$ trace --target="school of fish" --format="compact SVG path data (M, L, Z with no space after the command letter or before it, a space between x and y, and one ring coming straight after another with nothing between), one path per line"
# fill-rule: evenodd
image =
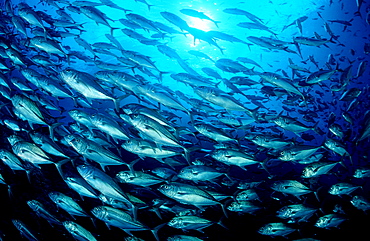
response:
M241 7L219 7L219 15L239 21L233 28L238 29L238 36L222 30L227 23L195 8L179 5L178 13L163 9L157 15L155 1L135 0L136 5L146 7L141 11L125 8L124 1L99 0L91 1L42 0L36 4L29 1L14 2L5 0L0 11L0 160L1 205L5 214L1 217L0 240L78 240L83 241L106 240L166 240L170 241L235 240L330 240L343 235L342 229L351 228L354 241L367 234L368 213L370 209L369 179L370 175L369 154L370 119L368 55L370 51L369 33L370 5L365 9L363 1L328 0L327 5L317 6L317 18L302 16L279 28L272 26L255 11ZM95 30L84 27L91 22L104 31L105 41L92 42L83 37ZM345 9L348 3L356 9L345 13L350 20L326 17L324 9ZM366 40L357 42L363 50L362 54L343 43L343 36L359 35ZM173 43L191 38L194 43L207 43L203 48L175 49ZM206 31L189 25L188 18L210 21L212 30ZM262 57L278 53L282 61L286 62L285 68L275 68L273 62L264 61ZM317 32L308 33L305 29L310 21L320 22L317 27L326 31L323 37ZM332 50L325 62L314 54L327 49ZM147 54L146 48L151 48L164 58L158 59ZM356 22L362 25L363 33L351 31ZM107 7L121 12L120 16L103 12ZM240 48L240 57L230 58L229 52ZM179 90L167 85L168 81L179 84ZM295 34L287 37L284 32L293 29ZM338 25L343 27L343 31L332 31ZM191 63L194 58L200 63Z

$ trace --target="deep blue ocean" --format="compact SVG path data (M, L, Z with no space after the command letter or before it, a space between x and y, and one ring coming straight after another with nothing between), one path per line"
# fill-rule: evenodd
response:
M53 141L67 156L68 161L61 167L62 177L53 164L43 164L29 171L29 181L24 170L13 170L1 157L0 170L4 183L0 187L1 198L0 235L1 240L35 240L16 229L11 220L20 219L40 241L75 240L61 223L52 223L29 207L26 201L37 200L60 221L73 221L87 230L98 240L124 240L130 235L113 225L109 227L91 213L92 209L103 204L98 198L82 197L64 182L65 176L79 176L77 165L88 164L102 170L97 161L87 157L92 151L84 153L78 151L66 142L65 136L72 134L89 139L73 127L77 123L69 114L70 109L84 111L90 116L100 114L115 121L128 134L128 139L117 139L95 127L87 129L82 123L77 125L105 141L106 145L93 141L120 158L125 164L139 159L132 169L156 176L154 169L163 167L172 171L174 176L147 187L119 182L115 177L118 172L130 170L126 165L108 165L103 171L114 180L123 191L136 197L142 201L137 210L137 218L148 230L131 232L139 240L156 240L150 230L161 224L166 224L157 231L159 240L299 240L305 238L315 240L334 240L349 236L353 240L364 240L368 236L370 201L370 172L369 155L370 103L369 99L370 3L357 0L302 0L298 1L276 0L242 1L196 0L192 1L156 0L67 1L63 0L1 0L0 5L0 56L1 87L0 104L0 148L12 152L25 163L33 161L13 152L15 145L9 143L8 136L15 135L32 144L31 130L49 136L47 124L33 123L24 115L17 113L14 96L23 95L32 100L51 124L60 123L54 130ZM120 116L125 114L123 107L138 103L153 110L167 122L170 126L159 125L176 138L176 144L169 147L141 129ZM180 201L158 191L164 186L173 183L187 184L204 193L215 191L225 198L210 197L220 205L196 205L191 201ZM90 74L97 85L109 94L109 98L89 98L87 91L75 89L62 77L67 69ZM121 145L129 140L138 138L153 142L153 146L177 151L178 155L158 160L125 150ZM21 73L27 67L69 89L72 97L61 97L38 86ZM183 168L191 166L197 161L224 174L210 180L192 181L177 176ZM47 197L53 190L71 197L87 212L89 217L70 216ZM228 207L242 190L254 189L259 198L250 202L259 208L255 211L230 211ZM211 156L218 150L235 150L252 156L255 164L240 165L224 163ZM210 226L187 230L166 225L175 217L190 214L210 221ZM131 76L139 84L133 90L125 89L122 85L96 78L99 71L122 72ZM303 220L278 218L277 213L283 206L302 204L317 210ZM317 162L338 163L331 170L316 177L305 178L301 175L314 155L322 157ZM282 180L295 180L306 186L309 191L301 195L292 195L286 187L279 191L271 188ZM318 149L301 159L283 161L282 156L294 146ZM284 141L288 145L281 147L264 147L255 143L256 136L265 136ZM200 123L211 126L231 140L225 141L214 139L195 127ZM317 227L319 218L333 213L344 221L330 227ZM261 228L270 223L277 223L295 231L280 235L280 231L262 234ZM281 116L297 122L306 130L296 131L281 126L274 121ZM42 41L51 40L61 52L49 52L32 41L38 36ZM343 183L355 188L352 192L335 194L329 193L333 185ZM170 98L170 103L150 96L150 86L155 86ZM32 11L40 21L42 28L19 13L22 7ZM314 73L320 73L333 71L328 78L315 82L308 82ZM98 20L90 18L82 9L96 9L102 14ZM59 110L53 110L31 96L38 96L52 102ZM204 90L216 90L218 98L213 100L198 93ZM181 73L202 82L191 83L175 78ZM39 64L33 60L36 55L44 56L50 64ZM360 208L352 204L355 197L366 199ZM327 143L332 139L343 152L333 150ZM10 49L21 55L21 61L17 62L10 53ZM221 102L226 99L237 104L240 110ZM194 239L170 239L175 235L188 235ZM15 24L17 16L24 25L25 33ZM57 163L67 158L46 154ZM366 171L368 176L356 177L355 173L360 169ZM271 76L272 72L278 76L273 80L263 80L264 74ZM19 77L29 88L21 88L15 81ZM75 38L83 39L92 50L82 46ZM6 124L4 120L13 120L21 129ZM153 205L154 198L165 202L164 206ZM165 18L165 12L175 16L175 20ZM111 100L120 98L117 109ZM203 107L196 106L194 99L203 102ZM153 125L154 132L160 130Z

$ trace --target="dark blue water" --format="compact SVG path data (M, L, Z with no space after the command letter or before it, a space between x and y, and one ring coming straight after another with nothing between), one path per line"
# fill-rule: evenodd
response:
M244 182L254 182L261 183L255 188L260 199L254 203L262 208L253 214L227 211L227 219L219 205L208 206L197 215L215 223L201 231L191 230L184 234L207 240L272 240L271 235L259 235L258 231L264 224L281 222L297 230L285 237L277 237L273 240L293 240L303 238L314 238L320 240L334 240L350 234L356 241L367 235L368 213L358 209L351 204L352 197L357 195L370 199L368 178L353 178L356 168L369 167L368 138L358 141L365 129L369 107L369 68L358 77L358 69L361 63L369 60L368 51L369 38L368 6L364 2L359 11L355 1L310 1L306 0L296 1L169 1L149 0L150 8L139 0L113 1L119 6L153 21L160 22L181 32L179 28L162 17L160 13L165 11L175 14L185 20L190 27L206 31L219 31L233 36L247 43L216 40L219 48L204 41L196 39L190 34L166 34L162 39L152 36L157 32L140 29L134 31L159 43L151 45L144 44L124 34L120 29L127 28L118 19L126 19L124 11L103 5L95 7L107 15L114 36L126 51L135 51L151 58L157 69L150 68L155 77L146 74L137 68L123 70L126 74L140 75L150 84L161 84L195 116L195 120L213 125L239 140L238 145L265 165L250 165L244 170L236 166L227 166L211 158L208 151L215 149L216 142L206 138L195 130L187 113L160 105L159 111L176 127L185 127L195 135L182 135L181 141L186 148L191 149L190 161L201 160L228 173L233 183L226 185L230 180L222 176L211 182L196 183L179 179L177 181L213 190L229 197L221 201L226 207L240 190L237 185ZM27 200L36 199L62 221L73 220L88 230L99 240L122 240L129 235L115 227L107 228L104 222L83 217L72 218L62 210L58 210L46 194L51 191L58 191L74 198L87 212L102 204L98 199L82 198L67 186L53 165L42 165L40 170L31 173L31 184L23 171L13 171L1 162L1 173L12 192L9 198L7 185L0 186L2 211L0 230L3 240L22 240L19 231L11 224L11 219L20 219L31 229L40 240L73 240L72 236L60 225L52 225L35 214L26 204ZM212 68L226 80L236 76L247 77L259 83L251 86L236 86L245 94L235 93L221 81L210 78L211 82L218 83L217 88L230 94L248 109L257 108L251 97L262 98L256 102L262 105L257 112L262 119L242 128L226 125L217 120L222 116L246 117L245 113L237 111L228 111L214 104L219 113L195 113L194 107L179 98L174 91L179 91L191 98L207 101L196 94L192 87L172 78L171 74L186 72L176 60L160 53L157 48L160 43L175 50L183 62L203 77L209 77L201 69L205 67ZM55 19L60 19L53 2L72 17L75 22L83 24L82 31L70 28L54 27L42 20L48 32L52 30L68 31L92 44L99 42L112 43L104 36L111 31L109 27L95 22L84 15L69 11L65 1L17 1L9 1L13 7L12 13L2 5L1 27L14 34L0 34L1 40L9 45L14 42L25 58L30 59L39 49L30 47L28 40L34 37L30 30L35 26L27 26L27 37L14 28L10 16L18 14L17 4L25 2L36 11L40 11ZM273 134L298 145L323 146L319 152L325 157L320 161L339 162L328 174L306 180L300 177L306 164L278 161L279 153L253 144L247 136ZM235 61L240 57L252 59L263 68L250 64L244 65L252 71L277 73L291 80L305 97L307 102L294 93L278 97L269 95L262 91L264 86L276 87L270 83L261 81L259 74L234 73L223 71L210 60L188 54L190 50L199 51L207 55L214 61L225 58ZM143 188L126 184L119 184L124 191L138 197L148 204L148 208L138 210L138 220L151 228L170 221L175 215L170 212L161 211L161 219L151 209L151 201L155 198L167 198L157 190L160 185ZM81 51L90 59L89 63L71 55L69 62L65 56L52 55L50 59L55 65L58 73L69 67L92 75L101 70L94 61L94 56L83 48L72 37L52 38L59 42L65 52ZM92 100L92 108L76 106L71 98L57 99L42 92L30 84L34 91L49 99L65 110L61 112L48 110L51 119L58 119L68 130L74 122L66 111L77 108L92 114L98 112L107 114L106 110L115 108L111 100ZM290 223L275 216L276 212L283 206L302 203L315 208L317 212L305 222ZM266 116L277 116L279 113L296 119L310 127L317 125L315 131L309 130L298 135L262 118ZM1 57L7 68L1 70L11 88L11 96L18 92L29 96L33 93L20 90L12 84L10 78L16 76L24 79L19 70L27 66L47 75L46 71L32 64L16 65L8 58ZM310 188L314 192L298 197L273 191L270 185L279 180L297 180ZM252 22L246 16L224 13L227 8L238 8L258 16L269 31L238 27L239 22ZM283 49L269 49L247 41L250 36L271 38L286 41L289 52ZM337 212L347 220L336 227L326 229L315 227L318 217ZM27 133L32 128L24 121L25 130L14 132L5 125L1 125L1 148L12 151L6 136L15 134L31 141ZM331 78L314 85L304 85L306 78L313 72L331 69L338 69ZM328 193L329 187L341 181L362 187L347 195L336 196ZM133 167L137 171L151 172L155 167L170 167L151 158L144 158ZM324 147L324 143L329 137L342 143L349 156L341 156ZM293 39L301 36L318 39L331 40L322 46L294 45ZM85 162L82 156L74 153L71 147L62 143L63 134L56 133L57 142L79 165ZM146 97L141 102L134 94L130 93L120 104L139 103L157 108L158 103ZM137 159L137 155L121 149L122 141L118 141L117 147L109 149L127 162ZM189 8L202 12L212 19L219 22L217 27L212 21L204 20L182 14L179 10ZM166 225L158 231L160 241L184 232ZM12 102L4 97L0 98L5 107L1 108L2 118L9 117L19 120L12 112ZM354 87L362 91L354 104L350 101L340 100L343 94ZM329 132L330 116L335 116L334 122L346 133L342 139ZM115 56L96 53L98 60L112 64L121 64ZM112 177L128 167L124 165L107 167L106 173ZM75 166L70 161L63 166L64 174L78 175ZM154 240L153 235L147 230L132 233L143 240ZM188 165L182 156L176 156L176 160L182 164L173 168L177 172ZM119 120L134 138L138 136L133 127ZM34 125L38 131L49 134L47 127L43 125ZM289 61L307 71L293 71ZM349 67L348 81L344 85L341 79ZM120 96L123 92L117 88L111 88L113 95ZM352 124L344 119L342 113L347 113L353 120ZM119 57L123 56L120 50L115 49L109 51ZM296 20L303 17L308 17L299 27ZM183 205L187 208L198 210L194 205ZM158 78L161 72L165 72L162 79ZM334 63L328 62L331 54ZM325 24L331 28L332 37ZM218 225L220 220L225 228ZM91 161L87 161L93 165L99 166Z

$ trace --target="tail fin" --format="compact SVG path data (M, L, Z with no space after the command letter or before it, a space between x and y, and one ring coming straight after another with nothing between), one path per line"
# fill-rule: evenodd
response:
M119 29L121 28L115 28L111 27L111 34L113 37L113 30Z
M218 23L221 23L221 21L211 21L217 26L215 27L219 28Z
M147 4L148 10L150 11L152 6L156 6L154 5Z
M159 241L158 233L159 229L166 225L168 223L165 223L161 224L157 226L153 229L151 231L153 234L156 240Z

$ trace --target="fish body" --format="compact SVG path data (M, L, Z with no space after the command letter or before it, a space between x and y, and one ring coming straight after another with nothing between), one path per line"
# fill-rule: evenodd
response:
M156 119L152 118L140 113L141 114L131 114L127 115L121 114L120 117L125 121L133 126L138 130L143 138L148 140L153 141L162 145L182 147L178 140L167 128L156 121Z
M348 183L337 183L333 185L332 185L329 190L328 192L333 195L349 195L354 191L360 187L361 186L356 186L352 184Z
M113 20L109 18L105 15L105 14L96 8L92 6L82 6L81 8L80 6L80 11L89 18L93 20L98 24L102 24L110 28L111 30L111 35L113 35L113 30L115 29L111 27L107 20Z
M102 171L92 166L82 165L78 166L77 165L77 169L80 174L85 180L87 183L104 195L110 197L114 198L125 203L131 203L127 196L113 179Z
M283 236L283 237L295 231L296 229L291 228L286 225L287 224L281 223L268 223L259 229L258 232L259 233L263 235L268 235L273 237L276 236Z
M188 216L181 216L175 217L168 222L168 225L171 227L184 230L201 230L212 225L214 223L206 219L195 216L190 215Z
M119 124L118 122L111 118L103 114L99 113L96 114L92 114L90 118L93 125L104 133L106 133L114 138L116 138L122 140L127 140L130 138Z
M80 177L66 177L64 180L69 187L73 190L77 192L80 196L84 196L92 198L97 198L98 196L97 192L82 178Z
M315 130L315 126L311 127L307 126L295 119L288 116L280 116L273 120L273 122L282 128L293 132L297 134L298 133L304 132L310 130Z
M227 208L228 210L233 212L244 213L248 213L252 214L257 211L261 209L261 207L256 205L253 203L249 201L235 201L231 203L227 206Z
M81 241L96 241L96 238L87 230L80 225L72 221L65 221L64 220L63 225L66 229L76 240Z
M234 8L227 8L222 11L229 14L237 15L241 15L245 16L251 20L252 21L256 23L262 23L262 19L261 19L255 15L242 9Z
M45 219L50 223L56 224L60 224L60 221L45 208L43 204L36 200L29 200L28 202L27 200L27 205L40 217L44 218Z
M217 149L211 153L211 156L215 159L227 165L234 165L238 166L243 169L245 169L245 166L251 165L259 163L255 158L253 155L243 152L235 150L223 149Z
M70 68L66 69L60 73L60 75L63 81L67 84L73 89L80 93L88 99L109 99L115 101L115 100L103 87L98 84L94 76L91 75L87 73L78 71Z
M129 214L121 210L117 209L107 206L98 206L94 208L93 208L91 212L97 218L101 220L107 224L107 225L116 227L120 228L129 234L130 234L130 231L139 231L146 230L150 229L143 224L139 222L134 220Z
M45 39L45 38L40 36L36 36L36 37L31 38L30 43L31 45L36 47L50 54L55 54L67 56L67 55L63 49L61 47L58 42L55 41L50 39Z
M24 170L24 164L18 159L16 155L15 155L11 152L5 149L0 149L0 158L7 166L13 170Z
M165 12L160 12L161 16L171 23L178 27L183 31L184 30L188 30L190 28L185 20L182 19L178 16L170 12L164 11Z
M201 19L203 19L211 21L216 25L217 28L218 26L219 21L216 21L212 19L208 16L202 12L192 9L181 9L180 12L186 15Z
M302 204L292 204L294 205L290 205L282 207L277 213L277 217L284 219L289 219L301 221L306 220L312 216L318 209L316 208L312 208Z
M287 146L292 144L292 143L283 139L271 136L263 135L257 135L250 140L257 145L261 146L266 148L281 149Z
M76 135L68 135L64 137L64 140L76 151L84 157L92 160L96 162L102 166L103 169L106 165L126 165L127 163L125 162L119 157L109 150L99 145L92 141L88 140Z
M226 110L233 111L239 111L246 112L249 116L253 117L255 115L250 110L245 107L235 99L231 96L215 87L203 86L199 86L194 88L195 93L204 99L218 106L225 108Z
M195 182L202 181L209 181L225 174L222 172L220 172L213 168L203 165L192 165L190 166L184 167L184 168L180 170L179 174L177 176L181 178L186 180L190 180Z
M32 143L23 141L19 141L12 146L12 149L14 153L15 154L23 160L26 161L30 162L36 165L43 164L52 164L54 163L50 157L46 155L46 153L41 149L39 147Z
M289 147L284 149L281 153L281 155L279 158L280 160L287 161L295 161L304 160L308 158L312 155L319 149L321 148L321 146L317 147L302 145L297 145L295 146Z
M149 157L159 160L161 160L164 158L173 157L171 156L181 155L181 153L175 150L172 150L163 146L162 147L158 147L155 142L147 141L149 140L139 139L135 139L131 138L131 139L127 141L122 144L122 148L123 148L128 151L138 155L140 158Z
M13 225L17 228L21 235L22 236L26 238L30 241L37 241L39 240L35 234L34 234L32 230L27 227L21 220L17 219L12 219L12 221Z
M80 206L77 202L76 202L70 197L62 193L58 192L50 192L48 195L51 200L59 207L66 211L68 213L73 216L83 216L87 217L88 215Z
M281 76L277 74L268 72L263 72L265 73L260 74L261 79L270 83L276 86L284 89L290 93L292 93L296 94L300 96L305 100L305 98L303 94L289 81Z
M300 37L294 37L293 40L296 44L297 43L310 46L316 46L316 47L320 46L329 42L332 42L332 40L319 39L315 38L303 37L298 36Z
M293 195L297 197L312 192L310 189L301 183L295 180L280 180L275 182L274 182L271 187L272 189L276 191Z
M197 123L199 124L195 124L194 127L200 133L217 142L235 141L236 140L226 134L222 129L220 129L215 127L209 124L203 123Z
M121 171L115 175L117 179L120 183L124 183L136 185L145 187L149 187L149 186L158 184L163 182L164 180L160 178L154 176L140 171L136 171L132 174L131 171Z
M326 174L339 163L318 162L314 162L306 166L303 170L302 174L302 178L309 178L316 177L321 175Z
M325 147L326 147L336 153L340 155L341 156L350 156L350 155L345 148L344 144L336 140L328 138L324 143Z
M336 227L346 220L345 218L337 214L328 214L321 217L316 221L315 226L321 228L327 228L325 229Z
M24 20L32 25L42 28L46 32L43 22L39 15L31 8L25 3L21 3L23 4L20 4L18 13L20 17L24 19Z
M359 168L357 168L354 173L353 177L357 178L361 178L370 177L370 170L369 168L361 167Z
M350 200L352 201L350 201L352 205L358 209L363 210L361 211L366 211L370 210L370 203L365 197L361 196L355 196Z
M257 193L254 188L253 190L251 187L251 189L247 189L240 192L235 196L235 200L239 202L242 201L249 201L258 200L259 198Z
M195 186L182 183L170 183L161 185L158 189L161 193L172 199L184 204L193 205L198 207L219 204L219 202L211 195L207 192Z
M37 144L41 149L47 153L57 156L67 158L69 157L65 155L64 152L50 137L37 132L31 132L30 134L31 138L35 144Z

